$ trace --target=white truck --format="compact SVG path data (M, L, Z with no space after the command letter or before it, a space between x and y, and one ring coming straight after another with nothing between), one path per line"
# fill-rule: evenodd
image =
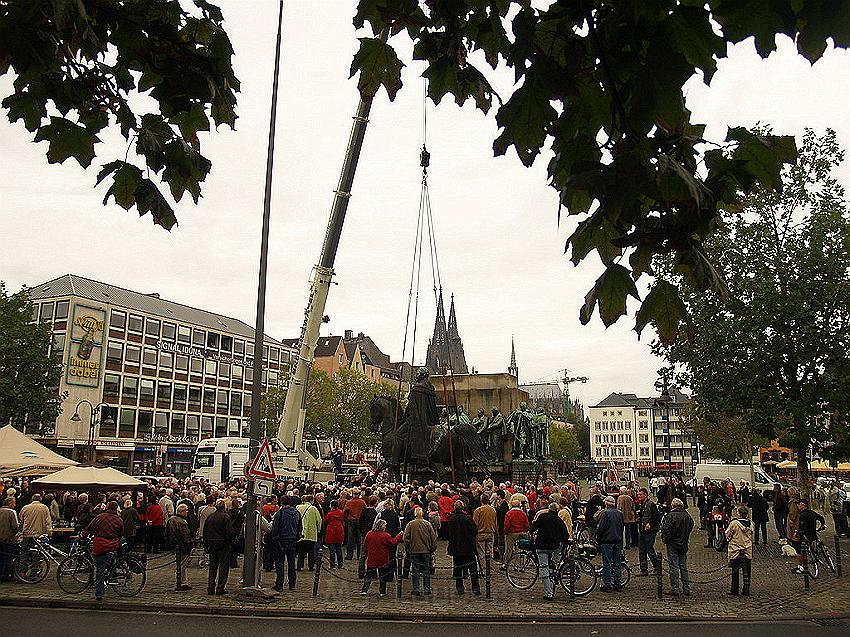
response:
M217 483L244 476L245 465L249 462L249 439L237 437L208 438L199 442L193 462L191 477L202 478L210 482ZM272 460L278 479L283 480L291 478L304 478L318 482L328 482L334 480L333 472L293 466L292 457L277 439L271 439L269 443L272 451ZM315 439L303 440L304 449L317 459L330 457L330 444L326 441Z
M741 480L751 483L750 464L705 463L701 463L696 466L694 481L695 486L702 484L705 477L718 482L728 478L732 480L737 486ZM780 484L765 472L759 465L754 465L753 470L753 482L749 487L761 490L766 497L771 500L774 485Z

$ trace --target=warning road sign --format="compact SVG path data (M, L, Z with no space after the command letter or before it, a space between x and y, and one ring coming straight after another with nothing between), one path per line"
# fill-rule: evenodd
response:
M272 459L271 451L268 440L264 440L257 455L251 463L246 473L249 478L274 480L276 476Z

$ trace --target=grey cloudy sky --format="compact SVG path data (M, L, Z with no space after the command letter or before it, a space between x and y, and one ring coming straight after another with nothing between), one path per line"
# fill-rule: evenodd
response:
M177 207L179 226L170 234L115 205L101 206L105 189L93 189L97 166L86 172L70 161L60 166L46 164L46 144L34 144L23 126L0 121L0 214L0 277L12 290L71 272L254 322L259 235L277 3L272 0L220 0L236 53L234 64L242 82L237 129L204 136L204 153L214 162L199 207L185 202ZM649 394L660 362L649 354L650 329L637 341L631 316L606 330L596 318L586 327L578 322L578 307L602 267L595 256L577 269L570 265L562 250L574 222L557 224L555 192L546 185L546 156L526 170L513 153L494 159L491 148L498 131L493 117L446 100L438 107L428 106L428 146L432 156L429 182L445 293L456 294L458 322L469 364L482 372L506 371L513 333L522 382L552 377L563 368L592 380L571 390L588 405L615 390ZM307 294L309 272L318 255L358 95L347 73L358 42L352 24L355 0L289 0L285 6L282 67L268 286L267 332L278 338L298 336ZM422 68L400 36L396 45L405 63L405 86L393 104L382 91L375 101L337 261L337 277L326 310L332 320L322 333L341 334L344 329L367 332L394 358L401 354L410 266L420 187L419 149L422 142ZM846 111L850 81L850 54L831 51L813 67L797 55L788 40L767 60L760 60L748 42L734 48L708 88L695 79L688 85L688 103L698 121L709 123L708 138L723 139L727 124L771 124L776 132L799 135L805 127L834 128L844 148L850 146L850 124ZM421 360L433 325L433 298L426 284L422 292L417 361ZM124 153L121 137L103 136L98 164ZM508 94L513 74L484 69L499 93ZM7 94L12 83L0 80L0 93ZM850 184L850 170L844 165L840 177Z

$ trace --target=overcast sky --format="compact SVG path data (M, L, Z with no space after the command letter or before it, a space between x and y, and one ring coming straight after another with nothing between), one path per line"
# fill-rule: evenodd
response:
M124 153L120 137L104 136L94 165L86 172L70 160L63 166L46 164L46 144L34 144L23 126L0 121L0 214L0 278L13 290L69 272L254 322L259 242L277 3L273 0L220 0L236 53L233 64L242 83L236 132L225 129L203 136L204 152L214 165L197 208L188 197L177 208L179 226L169 233L113 204L101 206L105 188L93 189L98 166ZM557 224L555 192L546 185L546 155L527 170L513 154L494 159L491 148L497 132L494 116L446 100L439 106L428 105L428 147L431 153L430 187L444 291L455 294L458 323L469 365L481 372L506 372L514 334L521 382L555 378L562 369L591 378L587 385L574 385L571 392L590 406L614 390L649 394L661 363L649 353L650 328L639 342L632 330L634 313L606 331L596 316L588 327L578 323L578 308L602 267L595 255L575 269L563 253L573 222ZM311 266L317 261L358 95L348 72L359 34L351 26L355 0L288 0L285 7L266 324L268 334L278 338L299 336ZM395 359L401 355L409 277L420 188L419 150L422 143L422 68L401 36L393 39L405 64L405 87L391 104L383 91L375 99L336 265L338 285L331 288L323 334L341 334L346 328L367 333ZM728 124L769 124L779 133L800 135L805 127L834 128L843 147L850 146L847 89L850 84L850 54L831 50L812 68L784 38L777 53L762 62L749 42L733 49L708 88L695 79L688 85L688 103L697 121L709 124L707 137L722 140ZM433 326L434 298L426 284L422 289L416 360L421 362ZM501 94L511 91L512 73L483 69ZM842 183L850 184L847 164L839 173ZM9 93L9 78L0 83L0 95Z

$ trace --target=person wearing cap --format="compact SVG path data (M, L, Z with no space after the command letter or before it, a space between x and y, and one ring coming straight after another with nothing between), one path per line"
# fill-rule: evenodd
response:
M674 498L671 502L672 511L663 518L661 530L662 540L667 546L667 558L669 562L671 595L679 596L679 580L681 579L681 592L687 597L690 593L690 586L687 567L687 558L689 538L694 526L694 521L690 514L685 510L683 502L678 498Z
M600 517L596 530L596 538L601 550L603 565L602 573L603 581L602 592L622 591L622 565L624 522L623 512L616 508L616 500L611 496L607 496L604 500L605 509Z

